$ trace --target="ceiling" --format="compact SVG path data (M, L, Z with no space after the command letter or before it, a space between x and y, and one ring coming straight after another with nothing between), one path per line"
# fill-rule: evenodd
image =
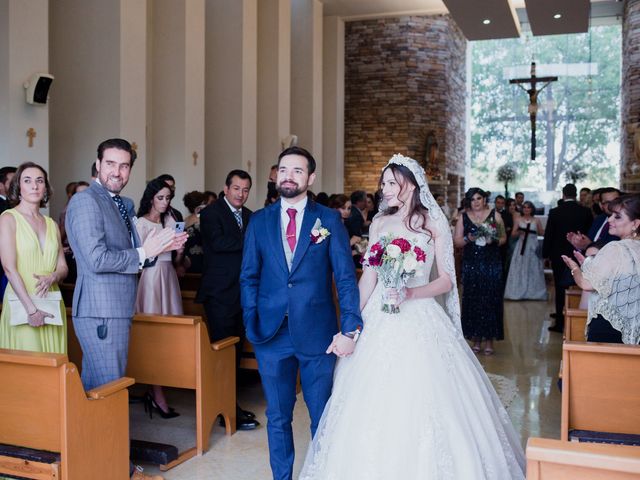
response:
M534 35L542 35L583 32L588 29L590 11L592 24L615 21L622 14L622 0L526 0L458 0L321 0L324 6L324 16L341 16L347 21L412 14L417 15L428 15L450 13L467 38L473 40L516 37L524 30L531 30ZM559 14L560 18L553 17Z

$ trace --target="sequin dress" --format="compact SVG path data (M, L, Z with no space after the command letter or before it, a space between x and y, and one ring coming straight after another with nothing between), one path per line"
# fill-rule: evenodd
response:
M464 336L469 339L481 338L502 340L504 336L503 323L503 284L502 261L497 240L483 246L473 242L468 242L464 248L462 264L462 300L461 319ZM478 226L463 212L464 235L477 235ZM491 210L484 223L495 223L495 210Z

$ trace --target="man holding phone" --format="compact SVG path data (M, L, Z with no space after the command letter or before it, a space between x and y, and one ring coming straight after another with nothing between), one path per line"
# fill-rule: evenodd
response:
M236 359L238 368L245 335L240 298L240 287L239 280L244 242L244 236L252 211L244 206L248 199L252 183L251 175L244 170L232 170L226 178L224 190L225 196L203 209L200 214L200 227L203 240L204 263L201 287L198 292L197 301L204 304L210 338L212 342L231 336L240 336L240 341L236 346ZM243 410L237 406L237 429L242 430L254 429L259 425L253 413Z

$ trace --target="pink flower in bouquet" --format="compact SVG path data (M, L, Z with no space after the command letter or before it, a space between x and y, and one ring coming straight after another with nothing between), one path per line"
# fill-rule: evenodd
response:
M409 251L411 248L411 243L405 239L403 238L397 238L392 241L391 242L392 245L395 245L399 247L401 251L401 253L405 253Z
M415 248L414 246L414 251L416 255L416 258L418 262L425 262L426 260L426 253L420 248L416 246Z

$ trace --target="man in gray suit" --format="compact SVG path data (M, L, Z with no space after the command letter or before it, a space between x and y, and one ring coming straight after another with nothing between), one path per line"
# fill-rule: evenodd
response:
M138 272L160 253L180 248L186 240L188 234L176 234L173 229L167 228L156 234L150 235L142 245L135 229L134 220L119 194L127 183L136 155L128 141L121 139L110 139L101 143L98 148L96 164L98 175L89 188L73 196L67 207L65 225L70 245L76 258L78 273L73 300L73 325L83 352L82 381L85 389L89 390L124 376L126 370L130 328L135 306ZM132 479L159 478L149 477L138 471L132 471Z

